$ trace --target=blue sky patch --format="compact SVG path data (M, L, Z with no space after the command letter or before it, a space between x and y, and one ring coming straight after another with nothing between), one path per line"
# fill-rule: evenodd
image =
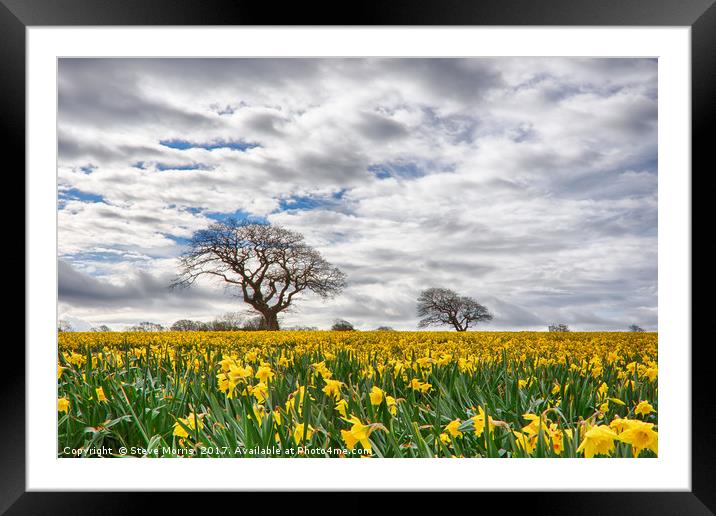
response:
M425 176L425 171L414 162L385 162L387 163L382 163L370 165L367 170L375 175L379 179L387 179L391 177L402 178L415 178Z
M247 221L247 222L264 223L268 222L266 218L249 214L249 213L242 210L237 210L234 212L206 212L205 214L207 218L220 222L223 222L232 218L240 222Z
M64 255L61 257L68 261L80 263L85 262L117 263L127 261L127 257L123 251L118 250L119 252L90 251Z
M225 140L221 139L210 142L192 142L182 139L170 139L166 140L160 140L160 145L170 148L180 150L186 150L195 148L199 148L211 151L213 150L225 148L243 152L252 148L260 147L259 143L248 142L241 140Z
M84 202L88 202L95 203L104 202L105 200L103 196L96 194L82 191L76 188L70 188L59 192L58 196L60 201L77 200Z
M317 196L312 195L300 196L293 196L280 200L279 211L296 210L309 210L318 209L335 206L343 197L347 190L348 189L342 189L329 195Z
M419 164L413 161L400 160L372 164L367 167L368 172L372 173L375 177L382 180L390 178L405 179L414 179L425 176L430 173L437 173L454 172L456 168L454 164L430 160Z
M160 171L177 170L181 171L198 170L210 170L213 168L208 165L199 163L182 164L176 165L177 164L156 163L156 170Z
M191 240L191 239L186 237L182 237L166 233L162 233L162 236L176 243L177 245L184 246L188 245Z

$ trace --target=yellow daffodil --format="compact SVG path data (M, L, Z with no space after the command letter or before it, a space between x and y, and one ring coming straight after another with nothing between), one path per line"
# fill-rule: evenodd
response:
M103 387L99 386L101 387L96 388L95 390L98 402L107 402L107 399L104 392Z
M516 444L525 454L530 455L534 452L536 446L537 436L531 436L518 431L513 431L513 436L514 434Z
M335 408L343 418L347 418L347 401L344 399L340 399L336 404Z
M484 409L480 406L477 407L478 414L477 414L469 419L472 420L474 429L475 435L482 435L486 426L485 415ZM488 421L488 432L492 434L493 428L493 420L492 416L489 416Z
M224 357L219 363L222 372L229 372L231 364L232 365L236 365L234 358L230 357Z
M610 351L607 356L607 360L609 364L612 364L620 360L620 358L617 352L611 351Z
M259 428L262 426L264 416L266 415L266 408L262 405L254 403L253 406L253 414Z
M372 405L376 406L381 404L384 398L385 394L381 389L374 385L371 390L369 395L370 399Z
M58 398L58 412L63 412L68 413L70 403L68 398L66 396L64 397Z
M572 437L572 433L571 429L567 429L561 430L555 423L551 423L548 429L549 437L551 441L553 450L557 455L561 455L564 449L564 439L565 435L571 439Z
M463 433L460 431L458 429L461 423L460 419L455 419L446 425L445 430L450 436L455 437L462 437Z
M655 382L658 376L658 368L656 367L649 367L651 368L647 368L644 372L644 376L646 376L650 382Z
M637 457L642 449L649 449L658 455L658 436L657 432L653 430L654 424L645 422L638 420L633 420L617 437L619 440L632 446L633 457Z
M173 435L182 438L186 438L190 436L184 427L188 428L191 431L203 429L203 415L196 415L190 412L186 418L178 418L177 422L174 423Z
M255 378L259 379L261 383L267 383L275 377L274 373L269 366L261 365L258 369L256 373Z
M317 374L319 374L324 379L328 379L332 378L332 372L325 366L325 360L317 363L311 364Z
M529 421L529 424L523 427L522 431L530 435L538 435L541 427L543 432L546 432L548 427L548 423L545 417L529 413L527 413L522 416L525 420Z
M386 395L386 403L389 411L392 416L393 414L393 416L397 414L397 402L395 398L389 395Z
M294 439L296 444L300 444L303 440L304 434L304 429L305 427L305 438L307 443L311 439L315 430L310 424L306 428L303 423L298 423L295 428L293 434Z
M306 389L305 386L299 386L296 391L289 395L289 397L285 404L287 413L294 409L300 417L302 414L304 398L306 393Z
M614 441L618 436L612 429L605 425L599 425L591 428L586 432L582 441L577 450L577 453L583 452L586 458L591 458L598 454L609 455L614 449Z
M360 443L363 449L370 452L372 449L369 437L374 428L370 425L364 425L357 417L353 416L347 420L352 423L350 430L341 430L341 435L348 449L352 450L358 442Z
M431 384L426 382L422 382L414 377L410 383L410 387L414 390L418 391L422 393L426 393L429 392L432 386Z
M243 367L232 363L229 367L229 371L228 375L229 379L234 385L238 384L242 380L249 378L253 374L253 370L251 366Z
M260 403L264 403L267 398L269 393L268 388L263 382L260 382L251 388L250 392L256 399Z
M624 418L615 417L611 422L609 426L618 434L619 434L625 430L636 420L632 420Z
M331 396L336 400L340 399L341 395L340 389L343 384L343 382L336 380L326 379L326 384L322 390L326 395Z
M608 385L604 382L603 381L597 390L598 397L601 399L608 393Z
M634 411L636 415L646 416L652 412L654 412L654 408L649 402L644 400L639 402L636 407Z

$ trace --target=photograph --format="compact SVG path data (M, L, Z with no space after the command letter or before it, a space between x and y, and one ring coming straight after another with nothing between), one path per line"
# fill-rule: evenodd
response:
M659 459L658 326L658 142L659 57L369 57L57 57L56 131L57 309L57 458L281 458L630 459Z

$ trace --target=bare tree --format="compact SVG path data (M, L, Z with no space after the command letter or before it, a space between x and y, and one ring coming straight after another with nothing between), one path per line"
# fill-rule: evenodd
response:
M342 290L345 284L345 275L323 258L319 252L305 244L303 235L277 226L229 220L212 224L208 229L196 232L190 240L188 250L182 255L179 274L172 287L189 287L201 276L215 277L237 289L240 298L263 316L268 330L279 330L278 314L287 309L298 295L305 291L310 291L324 298L334 296Z
M99 326L90 328L89 332L112 332L111 328L106 325L101 325Z
M203 331L207 330L207 325L201 321L197 321L186 319L181 319L172 324L171 331Z
M632 332L644 332L645 330L639 326L635 324L633 324L629 326L629 331Z
M74 330L70 322L64 319L60 319L57 324L57 330L59 333L64 332L73 332Z
M145 321L130 327L125 331L132 332L161 332L166 330L161 324L147 321Z
M318 331L318 327L312 326L299 325L295 325L290 327L284 328L285 330L294 331Z
M561 324L553 324L548 326L548 331L551 332L570 332L568 325L559 323Z
M244 323L244 317L238 312L227 312L222 315L214 319L208 326L213 331L236 331L241 330Z
M417 315L422 318L419 322L418 327L426 327L432 325L451 325L458 331L466 331L472 323L492 320L493 316L488 309L471 298L466 296L462 296L451 290L443 288L430 288L421 292L417 301Z
M336 320L331 328L332 331L355 331L355 328L352 323L342 319Z

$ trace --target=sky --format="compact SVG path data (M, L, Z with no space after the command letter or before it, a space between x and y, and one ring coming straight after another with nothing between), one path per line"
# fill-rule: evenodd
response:
M58 314L79 329L105 324L117 330L144 320L168 325L185 318L207 321L227 312L249 307L219 283L205 280L186 290L168 289L191 234L227 217L267 222L300 232L325 258L348 275L345 291L329 301L305 293L281 319L283 326L303 325L327 329L338 318L365 330L383 326L406 330L417 329L416 300L422 288L445 287L476 299L493 313L494 319L475 328L485 330L545 330L550 323L565 323L575 330L625 330L631 324L657 330L657 61L653 59L538 58L72 59L59 59L58 126Z

